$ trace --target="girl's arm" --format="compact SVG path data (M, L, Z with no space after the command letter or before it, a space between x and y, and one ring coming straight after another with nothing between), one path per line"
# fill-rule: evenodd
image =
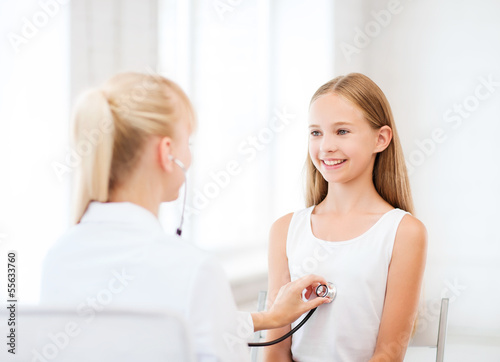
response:
M277 220L271 227L270 234L268 256L269 271L268 282L268 298L267 302L269 307L273 304L280 287L291 281L288 266L288 262L286 254L286 242L289 225L293 214L290 213ZM291 348L291 337L277 344L270 346L264 348L264 362L273 362L292 361ZM290 325L267 331L266 341L273 340L280 337L290 331Z
M391 261L389 268L385 301L375 351L369 362L388 361L403 361L417 314L421 286L424 272L427 249L427 233L424 225L417 219L409 214L402 219L396 234Z

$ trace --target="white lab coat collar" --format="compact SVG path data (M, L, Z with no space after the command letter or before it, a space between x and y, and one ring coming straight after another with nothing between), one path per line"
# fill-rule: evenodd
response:
M104 202L92 201L89 205L85 213L81 219L80 224L91 223L113 223L124 224L153 232L164 232L160 222L156 216L148 210L136 204L129 202Z

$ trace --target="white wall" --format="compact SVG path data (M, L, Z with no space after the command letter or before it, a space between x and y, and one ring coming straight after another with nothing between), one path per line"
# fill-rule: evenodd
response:
M14 250L18 253L18 300L25 303L34 302L38 299L41 262L46 250L65 229L68 209L69 184L54 172L53 163L64 159L69 145L67 141L69 105L69 9L67 4L61 4L44 10L37 1L22 1L0 1L0 32L2 39L0 43L0 235L0 298L7 301L5 284L7 267L7 251Z
M367 74L382 88L392 106L405 155L411 171L411 183L416 206L416 216L425 223L429 234L429 251L425 282L425 293L428 298L447 296L451 298L449 323L451 335L487 336L500 345L500 291L497 287L500 274L500 232L498 228L500 195L500 167L497 158L500 154L500 23L500 2L484 0L401 1L383 26L376 27L372 22L376 18L373 14L390 8L389 1L358 1L336 3L336 49L335 74L343 74L355 71ZM366 33L366 26L371 34L365 42L355 38L357 27ZM345 44L355 45L358 40L358 51L350 53L342 50ZM480 84L491 78L497 83L489 90ZM460 115L453 107L463 107L466 113Z
M158 0L139 1L125 0L116 1L112 0L78 0L71 2L71 32L71 89L72 101L87 87L96 86L118 72L125 71L155 72L158 60Z

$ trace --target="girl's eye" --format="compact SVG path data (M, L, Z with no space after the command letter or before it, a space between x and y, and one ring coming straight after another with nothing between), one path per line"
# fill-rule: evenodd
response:
M344 129L341 129L337 131L337 134L342 135L344 135L348 133L350 131L348 131Z
M319 136L320 134L320 132L318 131L312 131L311 134L313 136Z

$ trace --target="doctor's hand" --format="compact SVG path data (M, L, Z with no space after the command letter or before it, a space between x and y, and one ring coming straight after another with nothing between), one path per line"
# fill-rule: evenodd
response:
M263 312L256 312L252 313L252 317L254 324L254 330L257 331L267 329L279 328L292 323L303 314L312 309L317 307L322 304L331 302L331 299L327 297L317 297L307 301L303 300L302 295L305 289L305 297L309 298L317 286L321 284L327 284L325 279L317 275L308 275L288 283L281 287L274 301L268 310Z

